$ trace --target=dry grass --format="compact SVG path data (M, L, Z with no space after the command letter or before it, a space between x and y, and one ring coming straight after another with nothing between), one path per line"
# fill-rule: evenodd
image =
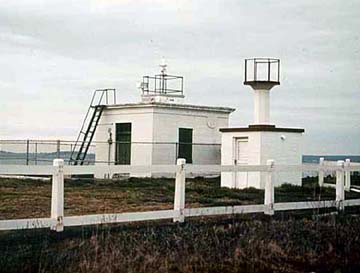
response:
M64 232L59 234L51 232L47 229L9 232L0 232L0 272L148 272L340 272L357 272L360 265L360 218L351 214L311 219L314 212L305 211L300 213L277 213L272 219L261 214L226 217L212 217L197 219L187 219L185 224L174 224L169 221L91 227L65 228ZM65 181L65 215L75 215L97 213L150 210L173 208L174 181L170 179L131 179L127 181ZM49 217L51 182L29 181L6 179L0 181L0 219L39 217ZM186 181L186 206L191 207L262 203L264 192L256 189L234 190L220 188L218 179L205 180L199 178ZM335 193L334 189L320 189L315 185L316 179L304 179L304 185L300 187L285 185L276 189L275 198L277 202L334 199ZM359 194L347 193L346 198L359 198ZM347 208L346 213L358 214L357 209L351 211Z
M107 213L113 213L169 209L173 208L174 188L174 179L139 179L133 178L125 181L65 180L65 216L76 215ZM51 182L29 180L1 179L0 184L0 219L6 219L44 217L50 217L51 191ZM259 204L263 202L264 191L255 189L235 190L220 187L219 179L205 179L198 178L186 180L186 207L237 205L250 204ZM334 199L335 195L335 189L320 189L314 185L315 179L305 179L303 187L284 185L275 190L275 198L277 202ZM346 198L359 198L359 194L348 192Z
M68 228L61 234L54 234L47 230L0 233L0 267L2 272L130 272L134 273L145 272L309 272L357 272L360 265L360 218L347 215L337 216L314 221L306 218L289 217L285 220L271 219L260 215L254 216L249 215L229 218L213 218L190 220L183 224L171 224L170 222L79 228Z
M134 179L136 178L125 181L115 181L71 180L65 181L65 215L77 215L101 213L114 213L151 210L166 209L171 209L173 206L174 190L174 180L170 179ZM5 219L39 217L49 217L51 200L51 182L36 181L30 180L26 181L22 180L5 179L0 182L0 219ZM218 180L195 180L187 182L187 206L194 206L236 204L250 203L249 198L254 203L262 200L262 191L252 189L241 191L232 191L228 189L220 189Z

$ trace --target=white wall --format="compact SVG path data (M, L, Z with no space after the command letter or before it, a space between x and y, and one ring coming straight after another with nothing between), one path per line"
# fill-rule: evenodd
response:
M282 165L297 165L302 164L302 133L276 132L261 132L261 145L262 149L261 156L261 164L266 164L267 159L275 159L275 164ZM276 174L275 180L275 187L284 183L288 183L296 185L301 185L302 172L282 172ZM285 138L283 141L280 136L284 136ZM263 176L267 175L264 172L262 175ZM261 182L264 183L264 177ZM263 183L261 186L264 187Z
M248 155L248 165L265 165L268 159L274 159L276 164L298 165L302 163L302 146L301 148L302 137L302 133L276 132L222 132L222 165L233 165L235 157L235 139L241 137L248 137L249 144ZM221 177L221 187L240 188L253 187L263 189L265 184L265 173L253 172L249 172L246 178L238 180L235 173L227 172L222 172ZM279 173L274 177L276 186L286 183L297 185L301 185L301 180L302 176L301 172L286 172L282 173ZM286 138L283 141L281 138L282 136Z
M221 158L221 165L234 165L236 157L235 152L235 142L237 138L248 137L248 165L260 165L261 141L261 132L223 132L222 135ZM239 188L243 188L250 187L260 188L260 173L256 172L249 172L247 175L246 181L242 181L236 178L236 174L233 172L221 172L221 187Z
M193 145L193 164L220 164L220 151L221 135L218 128L228 127L228 121L229 113L190 106L182 105L178 107L175 105L166 105L162 103L161 105L153 104L137 104L132 107L120 106L113 106L105 109L101 118L96 134L96 161L105 161L97 164L107 164L109 151L108 138L108 128L112 128L114 142L116 132L115 123L132 122L132 142L147 142L148 144L133 143L131 149L131 165L175 164L176 160L176 144L178 141L178 128L193 128L193 143L220 144L215 146L205 145ZM111 148L111 161L115 161L115 143ZM103 173L98 173L96 177L104 177Z
M109 146L107 142L109 136L108 132L108 128L112 128L113 137L113 141L116 141L116 123L132 123L131 141L135 143L131 145L131 165L152 165L152 144L135 144L138 142L144 142L151 143L153 139L153 108L111 108L109 109L105 109L102 115L96 131L95 142L96 140L96 161L108 161ZM111 145L111 162L115 162L115 143ZM99 172L95 177L103 178L104 174ZM106 164L108 163L96 163L96 165Z
M270 90L268 89L254 89L254 124L269 124L270 122Z
M154 110L154 134L153 138L155 142L169 142L174 143L178 142L178 134L179 128L189 128L193 129L193 143L198 144L221 144L221 135L218 128L228 127L228 118L229 114L216 112L170 108L159 108ZM220 145L193 145L193 164L220 164ZM176 150L176 146L174 145L160 145L163 149L156 149L156 145L154 146L153 157L153 164L167 164L170 162L175 162Z

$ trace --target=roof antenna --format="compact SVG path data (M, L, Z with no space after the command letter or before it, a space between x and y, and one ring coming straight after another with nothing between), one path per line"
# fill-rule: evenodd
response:
M161 60L161 62L159 66L161 67L161 73L162 75L166 75L166 71L167 67L166 59L163 57Z

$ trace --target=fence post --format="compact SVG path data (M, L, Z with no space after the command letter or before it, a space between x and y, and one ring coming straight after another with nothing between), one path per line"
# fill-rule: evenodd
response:
M26 165L29 165L29 149L30 141L28 140L26 140Z
M180 158L178 159L177 160L177 166L179 166L179 168L176 173L175 187L174 206L174 211L178 213L179 215L172 220L175 222L184 222L185 218L184 214L185 202L185 169L184 169L186 161L185 159Z
M37 165L37 142L35 142L35 153L34 162L35 160L34 164Z
M57 140L57 157L59 160L60 156L60 148L61 150L60 145L60 140Z
M345 189L346 191L350 191L351 183L351 174L349 169L350 165L350 159L346 159L345 162Z
M338 210L344 210L344 206L343 202L345 198L344 185L344 161L342 160L338 160L340 161L337 161L338 170L336 170L336 205Z
M274 213L274 193L273 176L273 172L275 161L270 159L271 160L267 160L268 170L267 174L266 172L265 190L265 194L264 203L266 206L264 213L268 215L273 215Z
M318 177L318 181L319 187L323 187L324 185L324 172L323 170L319 170ZM322 156L319 160L319 162L320 168L324 166L324 159Z
M51 207L51 218L56 219L56 224L50 228L58 232L63 231L64 227L63 225L64 207L64 172L63 174L64 160L62 159L54 159L53 164L55 170L52 177L52 184Z

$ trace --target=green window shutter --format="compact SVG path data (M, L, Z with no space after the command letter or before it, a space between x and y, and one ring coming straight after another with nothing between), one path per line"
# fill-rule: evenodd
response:
M117 123L116 126L116 141L115 160L115 164L122 165L130 165L131 159L131 136L132 128L131 123Z
M192 163L192 151L193 133L193 129L185 128L179 128L179 137L178 154L178 158L182 158L186 159L186 163Z

